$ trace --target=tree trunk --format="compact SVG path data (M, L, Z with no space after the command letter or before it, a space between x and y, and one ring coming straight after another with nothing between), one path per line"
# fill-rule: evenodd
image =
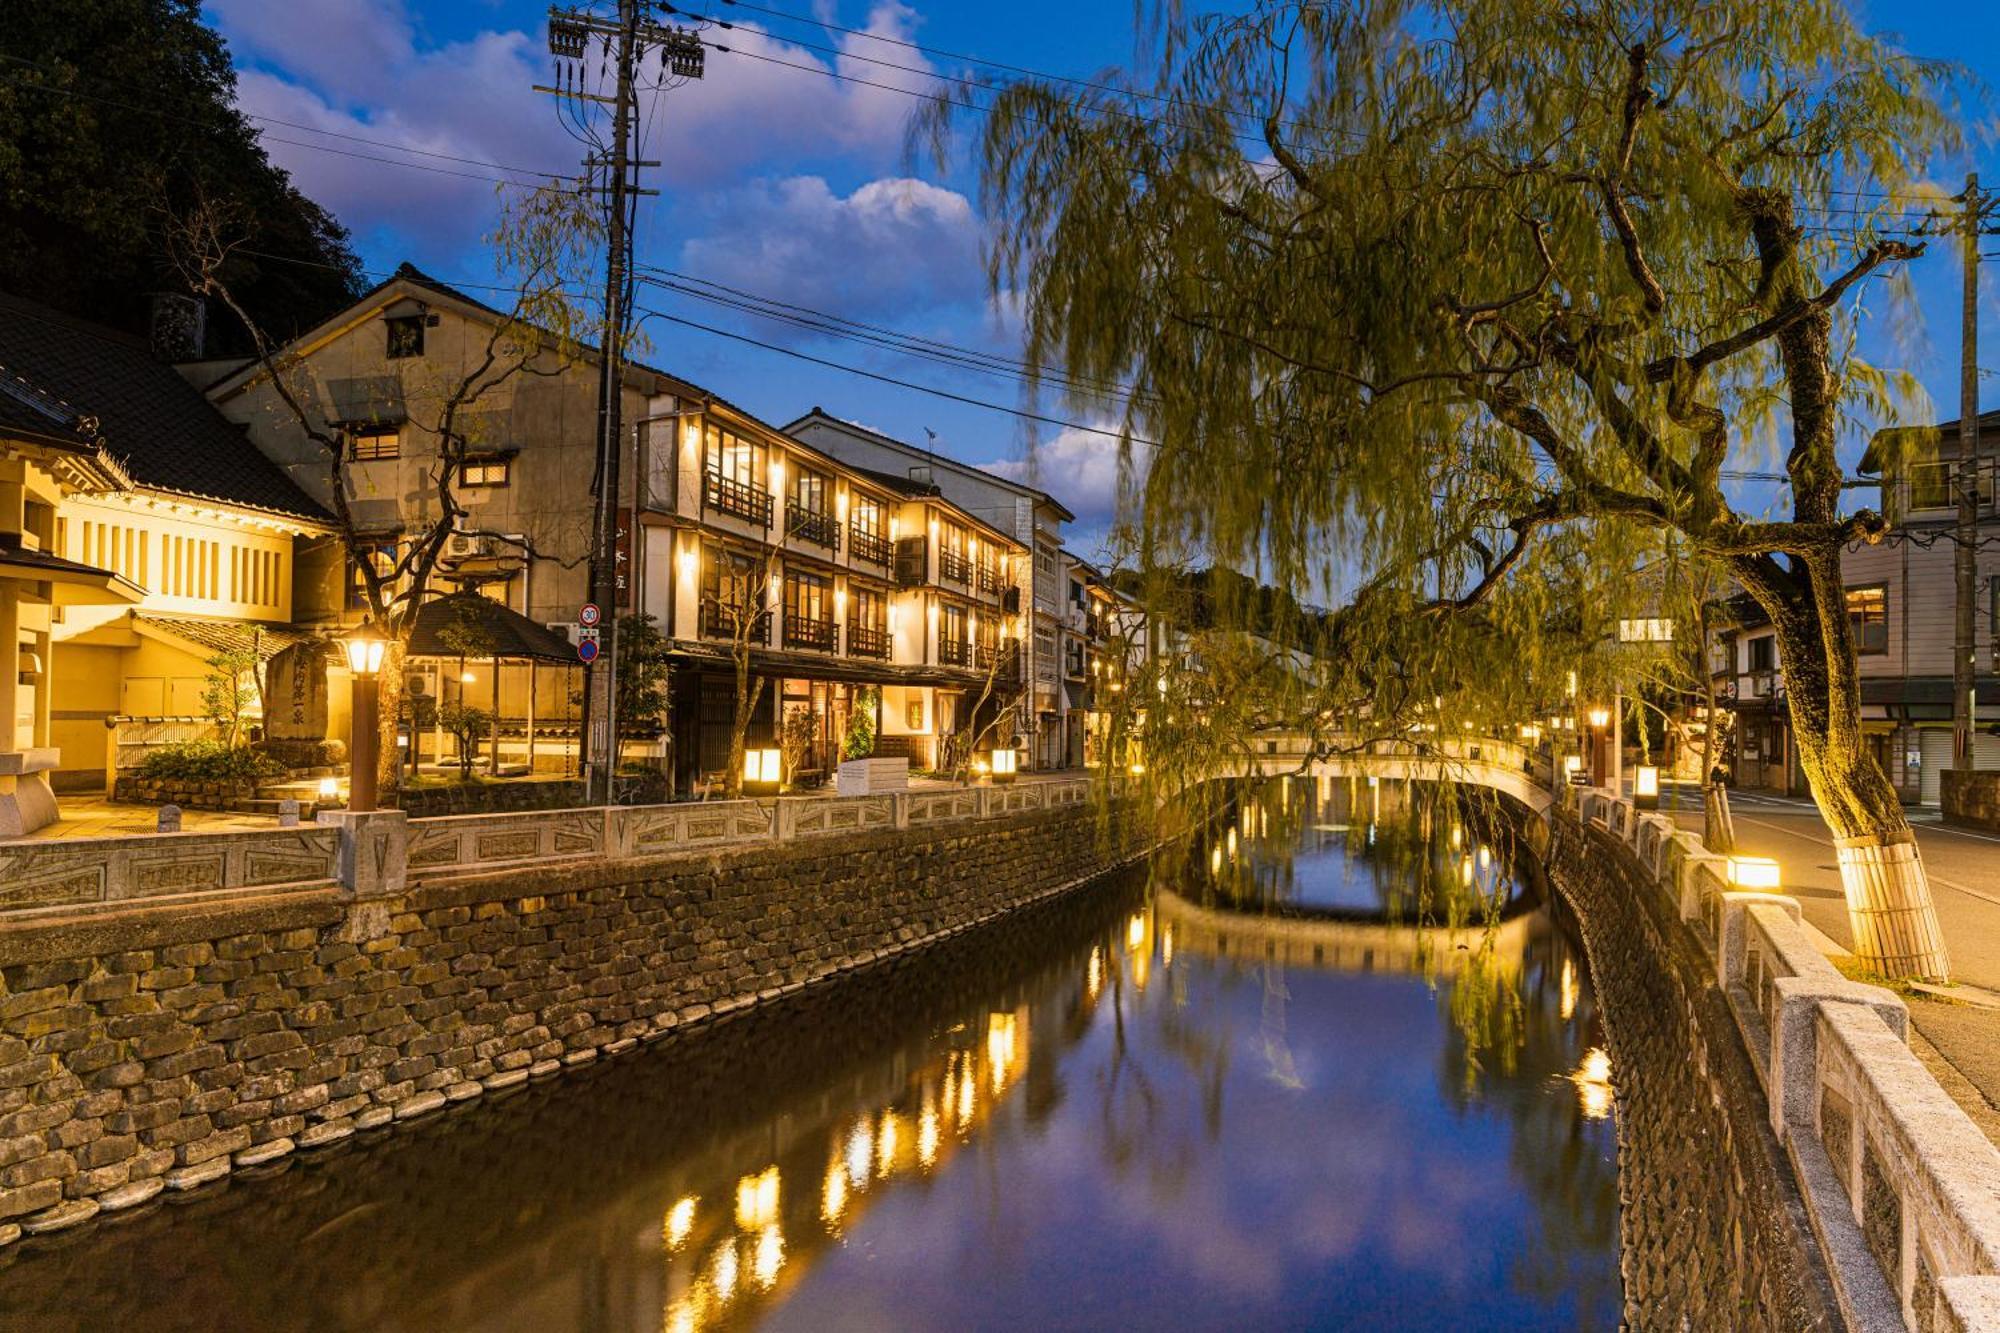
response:
M403 699L405 648L404 643L392 638L385 648L378 680L379 719L378 803L387 808L399 803L402 778L401 752L398 746L400 711Z
M1823 819L1834 837L1857 958L1871 971L1888 978L1948 979L1949 963L1920 852L1896 792L1863 742L1858 677L1839 570L1839 550L1835 549L1807 558L1805 576L1775 581L1768 577L1776 565L1768 563L1745 583L1774 623L1784 676L1787 706L1801 765Z

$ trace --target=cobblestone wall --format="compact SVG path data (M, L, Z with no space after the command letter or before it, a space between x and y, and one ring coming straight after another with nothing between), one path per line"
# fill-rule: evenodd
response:
M536 868L419 887L398 898L354 903L332 890L7 927L0 942L0 1239L55 1229L287 1155L514 1085L897 956L1072 887L1124 860L1135 841L1086 807L932 828L886 831L674 858Z
M1558 815L1548 861L1555 887L1575 911L1612 1048L1620 1137L1621 1253L1628 1325L1634 1329L1796 1330L1840 1327L1801 1199L1770 1126L1767 1104L1714 975L1689 938L1666 914L1639 866L1610 835Z

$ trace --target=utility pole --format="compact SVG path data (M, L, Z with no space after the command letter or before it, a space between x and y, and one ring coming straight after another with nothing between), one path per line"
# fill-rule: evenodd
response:
M557 96L573 130L580 130L599 150L585 158L587 188L605 197L607 242L589 578L590 600L602 611L597 659L587 665L579 761L586 784L586 801L613 802L619 747L616 711L619 607L628 588L631 539L620 542L622 356L631 325L632 219L638 198L658 192L638 186L639 169L660 164L634 157L638 74L646 55L658 49L662 68L658 91L673 81L702 77L705 49L694 31L653 22L645 16L651 0L617 0L616 19L603 18L582 7L552 8L549 12L549 47L557 62L557 86L536 88ZM589 55L594 44L613 64L613 92L587 88ZM611 143L604 145L593 128L596 106L611 108Z
M1960 774L1974 771L1976 687L1976 628L1978 526L1980 503L1979 404L1977 352L1980 248L1982 236L1990 231L1987 221L1999 200L1980 191L1977 174L1968 174L1956 226L1960 234L1964 278L1962 312L1961 396L1955 485L1957 505L1954 563L1956 604L1953 662L1953 726L1954 766Z

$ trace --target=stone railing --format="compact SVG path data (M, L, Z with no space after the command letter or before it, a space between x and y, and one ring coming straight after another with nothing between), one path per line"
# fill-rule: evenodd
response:
M1731 890L1725 863L1662 814L1640 812L1608 790L1572 788L1564 805L1577 819L1620 841L1709 956L1768 1100L1771 1125L1791 1163L1849 1327L2000 1331L2000 1153L1908 1049L1908 1010L1895 993L1852 981L1832 965L1801 922L1798 900L1782 894Z
M137 900L174 901L193 895L205 897L323 887L335 882L340 836L338 828L313 826L245 831L148 834L120 837L57 839L0 843L0 914L129 906Z
M0 844L0 919L26 913L118 908L138 899L176 900L336 886L362 898L393 894L411 879L432 880L528 866L636 858L994 817L1081 805L1091 797L1088 778L985 787L940 788L856 797L821 796L438 817L411 822L401 811L324 813L316 826L221 833L190 832Z

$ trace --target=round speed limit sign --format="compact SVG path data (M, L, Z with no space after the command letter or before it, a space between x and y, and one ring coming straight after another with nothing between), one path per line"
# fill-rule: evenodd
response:
M598 626L601 620L601 610L595 603L585 603L581 608L578 614L578 623L585 628L590 628Z

